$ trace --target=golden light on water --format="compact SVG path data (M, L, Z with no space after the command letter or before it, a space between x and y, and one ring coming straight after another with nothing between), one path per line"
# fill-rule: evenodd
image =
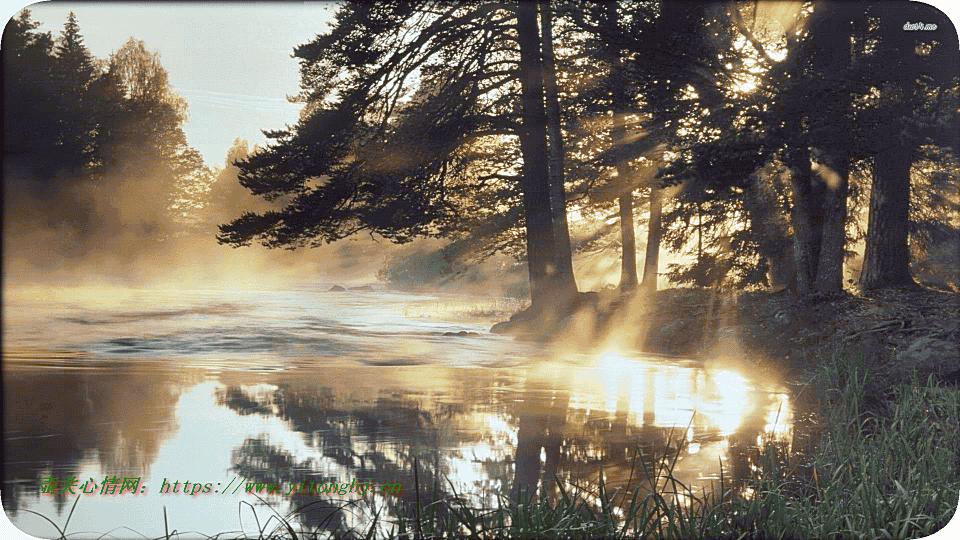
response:
M441 473L440 482L478 504L496 505L496 493L508 493L520 472L515 457L524 448L539 486L552 486L552 475L593 490L601 469L610 489L625 488L636 452L676 453L675 477L695 489L708 489L720 470L733 473L732 461L760 438L787 436L792 416L788 393L774 381L760 378L742 352L731 349L709 361L629 353L612 343L600 352L586 352L575 346L557 345L555 350L495 336L472 334L444 338L443 331L483 327L462 314L494 307L468 298L377 293L375 314L357 308L370 292L327 293L327 285L302 290L244 294L238 291L178 291L165 296L152 289L84 288L68 298L74 306L48 318L56 334L71 342L93 339L110 356L140 346L143 365L161 381L191 365L199 374L182 385L169 407L170 431L159 442L147 478L155 486L175 472L226 484L239 473L233 466L240 459L244 468L257 470L274 457L313 474L347 481L369 475L384 482L369 456L409 474L414 454ZM261 339L281 347L243 354L221 351L213 357L201 354L207 340L231 344L244 339L256 347ZM187 328L197 336L183 355L159 362L157 344L179 346ZM52 294L40 288L20 293L19 307L46 310ZM320 303L336 306L337 322L325 318L314 309ZM197 501L186 497L169 508L187 514ZM177 461L197 453L197 440L208 446L185 468ZM622 324L613 332L624 336L638 321ZM294 504L288 496L270 496L274 504ZM22 310L5 310L4 316L27 317ZM141 426L129 419L124 430L134 433ZM98 476L103 472L91 464L83 473ZM96 509L104 514L112 510L103 504ZM105 298L109 308L94 309Z
M736 431L742 424L743 416L749 405L747 394L748 390L747 381L742 375L733 371L721 370L711 374L712 382L715 391L720 397L720 410L710 417L724 435L729 435Z
M583 391L594 387L603 397L601 403L587 399L584 404L601 409L611 414L626 412L630 418L655 419L656 425L684 427L690 423L694 413L699 416L698 422L705 422L719 430L726 437L741 428L747 415L760 406L768 423L772 427L778 411L788 404L786 394L779 394L776 403L762 404L752 402L751 383L744 375L731 369L721 369L629 360L610 352L599 356L593 366L580 368L575 377Z
M776 408L770 407L767 408L766 422L764 428L764 432L770 435L774 440L788 440L792 432L793 419L793 409L788 394L784 393L774 395Z

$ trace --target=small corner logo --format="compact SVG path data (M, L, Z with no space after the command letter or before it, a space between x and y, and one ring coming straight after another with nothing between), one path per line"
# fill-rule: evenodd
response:
M932 31L937 29L937 25L935 24L914 23L906 22L903 26L903 31Z

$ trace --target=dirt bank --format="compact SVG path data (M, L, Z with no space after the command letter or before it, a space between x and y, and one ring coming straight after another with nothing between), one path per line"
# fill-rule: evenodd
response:
M691 356L706 356L732 344L741 353L792 372L799 372L836 350L862 355L892 384L908 380L913 369L924 379L931 374L947 382L960 383L960 295L919 287L911 289L885 289L857 295L846 293L824 298L800 299L788 292L744 292L734 295L723 295L711 290L685 288L665 289L646 296L617 294L613 291L583 294L561 313L542 320L522 311L490 331L545 341L563 339L594 344L614 332L631 335L629 346L652 353Z

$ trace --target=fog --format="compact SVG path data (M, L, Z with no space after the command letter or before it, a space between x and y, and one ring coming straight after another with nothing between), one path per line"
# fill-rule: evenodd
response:
M216 221L257 207L243 198L231 202L236 206L214 212L204 206L183 211L172 207L164 178L112 175L98 181L82 183L58 177L56 188L32 178L7 174L4 181L3 236L4 288L26 285L114 285L132 287L228 288L253 284L262 287L275 287L289 281L333 281L346 284L372 283L393 246L370 238L358 238L315 249L289 250L270 250L257 245L236 249L216 243ZM222 182L237 181L228 174L215 180ZM229 190L243 190L238 183Z
M279 206L252 195L236 181L236 168L226 166L168 196L162 178L113 175L94 184L59 179L57 188L22 175L5 174L3 217L3 270L5 291L32 286L156 288L190 289L283 288L293 283L337 284L344 286L372 285L488 296L526 296L527 290L525 265L501 255L481 264L470 260L454 261L450 269L429 268L429 262L448 241L425 239L401 246L371 235L359 235L317 248L269 249L258 244L237 248L217 243L217 226L250 211L260 212ZM388 266L416 268L402 280Z

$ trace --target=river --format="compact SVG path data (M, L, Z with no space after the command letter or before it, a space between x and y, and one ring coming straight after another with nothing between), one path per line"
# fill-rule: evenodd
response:
M285 515L318 498L286 493L293 482L368 482L403 486L403 494L379 497L389 517L400 503L429 499L457 492L476 504L493 505L517 483L552 486L554 476L589 493L602 471L608 492L637 481L636 455L668 454L682 442L673 475L698 491L716 486L721 474L734 481L749 474L751 451L762 437L789 438L793 412L786 385L757 370L626 351L561 351L488 333L494 311L509 303L501 299L354 290L330 293L328 285L300 285L280 290L166 290L99 287L5 289L3 311L4 475L1 495L6 514L17 527L39 538L60 535L40 514L62 527L76 502L66 533L82 537L160 535L175 529L185 537L242 531L253 536L274 512ZM338 511L352 496L326 498L290 520L305 527L361 526L371 518L373 505L357 503ZM247 481L280 484L284 493L257 496L244 493ZM175 482L203 485L199 494L160 493Z

